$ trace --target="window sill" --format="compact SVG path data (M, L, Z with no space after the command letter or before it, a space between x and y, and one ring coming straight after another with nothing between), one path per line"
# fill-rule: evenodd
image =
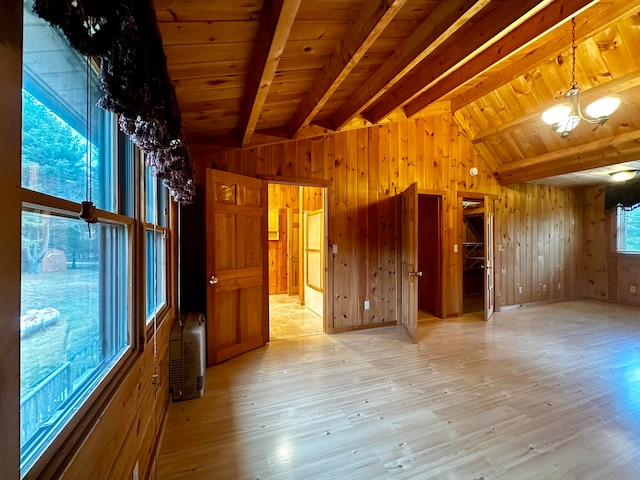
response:
M173 309L169 305L165 304L156 313L156 329L160 329L162 324L168 317L173 316ZM152 318L152 320L145 324L145 344L148 344L153 338L154 323Z
M623 258L640 258L640 252L635 252L616 251L615 253L616 257Z

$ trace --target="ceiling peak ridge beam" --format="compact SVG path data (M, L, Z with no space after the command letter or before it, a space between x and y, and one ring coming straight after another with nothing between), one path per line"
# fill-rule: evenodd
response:
M508 62L504 62L504 67L497 71L492 71L491 75L473 87L457 95L450 95L454 111L458 110L488 94L513 79L531 70L541 63L550 58L555 57L568 49L569 34L557 28L551 35L546 37L545 42L525 51L520 51L511 56ZM606 29L620 20L636 13L640 10L640 0L635 0L627 2L607 1L601 0L589 8L589 17L587 21L577 15L576 22L576 39L578 43L595 32Z
M440 5L412 34L388 60L367 80L363 86L342 105L330 119L330 123L334 130L340 130L382 95L386 90L394 85L413 68L458 30L478 12L488 4L491 0L448 0Z
M519 160L498 166L493 173L496 178L501 185L537 180L546 177L564 174L635 160L640 156L640 129L622 134L597 140L587 143L525 159Z
M434 52L426 58L397 84L386 92L370 107L363 113L364 117L375 124L395 109L403 106L421 93L446 77L469 61L497 43L501 39L513 31L553 1L551 0L522 0L517 2L511 2L507 9L504 2L492 2L478 13L472 20L450 37Z
M581 103L587 104L600 98L621 93L636 87L640 86L640 74L636 71L586 90L581 90L580 95ZM497 135L508 133L523 124L530 121L535 120L542 122L541 117L542 113L561 99L555 99L555 101L550 103L516 119L493 128L479 132L472 140L473 145L484 142Z
M433 85L413 99L404 107L407 117L413 116L432 103L441 99L469 81L485 73L496 64L508 61L510 57L525 49L545 35L565 24L572 17L596 4L598 0L568 0L561 2L555 2L549 5L530 18L511 34L502 38L491 47L459 68L445 79Z
M332 53L313 83L308 93L302 99L296 111L290 120L288 126L290 137L295 138L299 135L301 130L309 124L335 92L353 69L408 0L383 0L371 1L365 1L364 6L357 17L351 24L347 38L340 42L336 50Z
M260 22L251 61L251 68L242 102L237 134L241 146L245 146L249 142L254 131L277 70L278 64L302 0L266 0Z

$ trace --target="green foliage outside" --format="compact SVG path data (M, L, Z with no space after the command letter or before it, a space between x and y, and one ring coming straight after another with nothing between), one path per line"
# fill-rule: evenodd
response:
M23 102L22 180L22 185L27 188L44 193L76 202L84 201L86 164L85 153L85 139L67 124L54 114L27 91L23 90L22 98Z
M624 213L625 234L624 237L624 245L618 245L620 250L634 252L640 252L640 207Z
M86 198L86 140L28 92L23 89L22 185L29 189L79 203ZM80 222L74 225L69 222L59 222L55 239L51 234L52 222L56 222L54 217L35 215L23 215L22 230L22 251L23 271L31 273L40 273L42 259L48 249L55 248L62 250L70 261L80 256L81 245L88 237L88 228ZM92 154L92 170L96 170L98 155L95 148Z

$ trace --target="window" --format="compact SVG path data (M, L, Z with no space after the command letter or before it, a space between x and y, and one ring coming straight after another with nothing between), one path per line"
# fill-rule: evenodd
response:
M96 74L83 57L74 52L63 37L25 8L24 13L22 185L23 189L21 302L20 322L21 378L20 416L21 430L21 471L23 476L55 441L60 442L78 419L76 414L86 410L106 379L110 378L131 352L134 322L131 303L131 274L134 222L131 211L133 185L131 148L122 137L118 142L114 116L94 106L100 94ZM80 205L90 194L98 210L99 222L90 225L79 219Z
M627 252L640 253L640 204L636 204L631 210L621 206L617 206L617 250L620 252Z
M167 261L168 227L167 213L168 199L168 191L159 179L152 176L149 168L146 168L145 185L145 236L146 260L145 264L146 276L146 320L148 325L166 304L167 300Z

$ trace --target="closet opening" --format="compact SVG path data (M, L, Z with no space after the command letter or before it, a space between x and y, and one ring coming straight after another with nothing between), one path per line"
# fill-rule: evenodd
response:
M485 268L486 264L485 253L485 216L484 201L480 199L463 198L462 202L463 212L462 238L463 256L463 272L462 276L463 298L463 313L472 313L485 311Z

